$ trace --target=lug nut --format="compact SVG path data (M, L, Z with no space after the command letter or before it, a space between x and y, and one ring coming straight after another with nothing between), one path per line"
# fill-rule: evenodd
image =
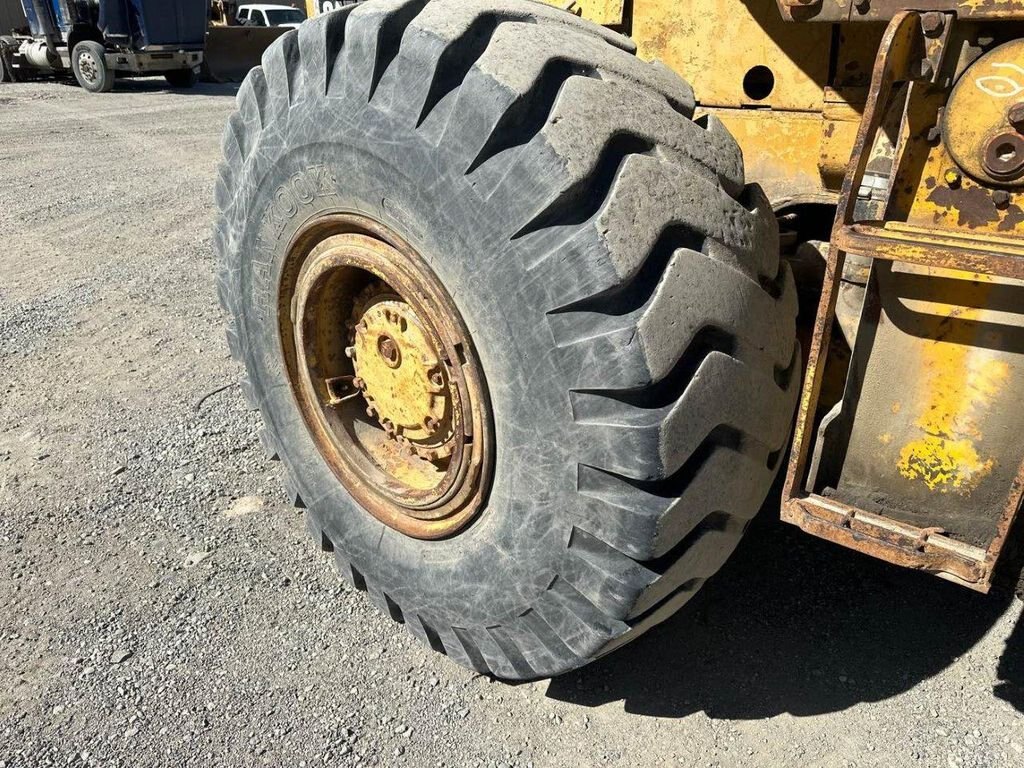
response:
M944 175L944 179L947 185L952 188L955 189L960 187L962 182L962 175L957 169L948 169Z
M1006 190L996 190L992 195L992 199L997 209L1003 210L1009 207L1011 200L1011 195Z
M424 421L424 427L430 431L436 430L440 423L436 419L431 416L427 416Z

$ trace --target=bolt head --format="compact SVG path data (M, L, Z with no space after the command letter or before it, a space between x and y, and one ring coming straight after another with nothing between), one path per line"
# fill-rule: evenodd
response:
M944 177L946 184L952 188L959 188L962 182L962 175L957 169L950 169L945 172Z
M998 190L992 193L992 199L997 209L1005 209L1009 207L1011 200L1011 195L1006 190Z
M922 27L925 34L929 37L937 37L942 33L945 27L945 19L943 14L938 12L929 12L922 15Z
M1024 102L1020 102L1011 106L1008 111L1007 118L1011 126L1020 133L1024 133Z
M988 174L1002 181L1016 180L1024 176L1024 136L1016 132L1004 132L992 138L986 147L983 158L984 168Z

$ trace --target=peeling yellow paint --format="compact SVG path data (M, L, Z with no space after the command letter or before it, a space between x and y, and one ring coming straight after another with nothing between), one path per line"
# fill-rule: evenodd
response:
M929 435L904 446L898 466L902 475L912 480L921 479L929 489L945 493L955 489L969 493L981 479L990 473L994 465L993 459L982 461L970 439L952 440L937 436Z
M902 446L897 466L901 474L908 479L922 481L932 491L969 493L993 468L995 460L980 456L976 443L982 436L979 423L1005 385L1010 369L1005 360L972 360L978 349L934 340L926 351L923 381L926 394L922 401L922 411L914 423L924 434Z

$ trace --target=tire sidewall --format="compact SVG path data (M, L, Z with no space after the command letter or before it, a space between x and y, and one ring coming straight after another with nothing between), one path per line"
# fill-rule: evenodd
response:
M344 103L321 109L316 104L294 106L277 128L263 131L259 152L253 152L231 215L237 235L236 312L250 371L282 456L319 525L354 566L400 605L454 625L487 625L521 614L562 568L576 510L582 499L575 490L574 434L566 373L545 318L542 290L526 273L524 256L508 236L524 222L510 222L505 211L482 199L463 170L466 166L459 152L437 147L384 111ZM474 342L489 389L495 436L495 470L487 505L471 526L451 539L431 542L412 539L382 525L353 501L314 447L290 390L278 329L278 287L290 241L307 222L337 211L361 214L386 224L413 245L449 291ZM304 143L291 137L331 136L331 142Z

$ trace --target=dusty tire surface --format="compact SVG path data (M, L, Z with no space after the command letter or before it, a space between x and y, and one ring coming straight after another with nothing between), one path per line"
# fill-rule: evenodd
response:
M309 21L276 42L245 81L223 137L215 232L220 300L229 315L228 343L248 374L243 389L264 420L263 446L285 465L288 488L316 541L335 556L340 571L421 640L465 666L511 680L556 675L585 664L671 615L724 563L769 489L787 441L800 382L795 330L796 294L787 268L779 262L775 219L758 187L745 185L739 148L715 118L695 119L691 88L666 68L637 60L628 41L563 12L528 2L374 0ZM482 360L494 416L497 461L486 510L461 534L438 542L409 538L375 520L353 501L319 455L289 389L278 330L278 287L288 245L304 223L341 211L362 214L395 229L416 246L454 299Z

